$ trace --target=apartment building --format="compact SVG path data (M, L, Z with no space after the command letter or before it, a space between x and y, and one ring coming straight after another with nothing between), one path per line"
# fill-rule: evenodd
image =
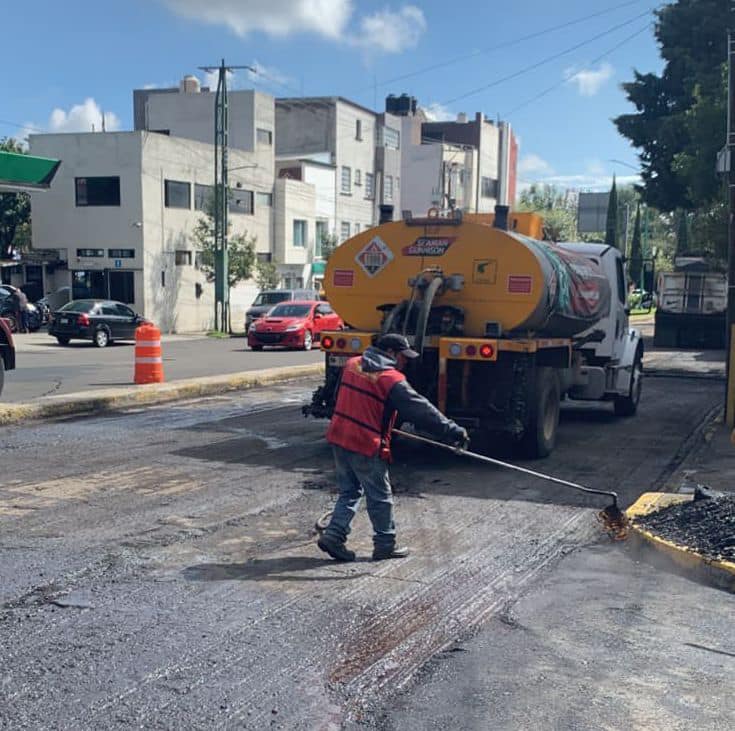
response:
M51 190L32 196L33 248L58 251L58 262L45 291L71 286L73 297L107 297L126 302L167 332L207 331L213 324L213 287L205 275L192 234L213 192L214 145L161 132L138 131L128 132L30 135L30 153L63 160ZM259 256L272 256L273 203L273 145L255 145L253 151L230 150L230 235L255 236ZM238 326L257 292L253 282L236 287L231 294L232 325Z
M401 209L400 154L400 124L391 114L381 114L341 97L315 97L311 98L276 98L276 159L281 170L303 165L305 160L333 166L335 173L333 188L334 211L327 216L329 232L342 241L378 223L382 217L391 218Z

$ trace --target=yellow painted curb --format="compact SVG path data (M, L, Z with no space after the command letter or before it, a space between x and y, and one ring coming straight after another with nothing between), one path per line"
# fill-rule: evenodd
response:
M286 381L323 375L324 371L323 362L296 366L289 366L200 378L184 379L168 383L105 389L43 398L34 403L0 404L0 426L41 419L103 412L222 394Z
M655 492L649 492L641 495L637 501L625 511L631 522L630 538L636 538L643 544L654 548L676 565L690 572L694 572L695 576L726 590L735 592L735 563L727 560L710 559L690 547L678 544L663 538L637 525L635 518L655 512L671 505L691 501L692 495Z

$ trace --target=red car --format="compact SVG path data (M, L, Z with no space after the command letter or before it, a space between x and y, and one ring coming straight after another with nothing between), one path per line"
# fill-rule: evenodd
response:
M253 322L248 331L248 344L252 350L262 350L264 346L277 346L310 350L314 341L318 339L322 330L338 330L344 327L343 321L332 309L328 303L321 301L291 301L278 304L269 311L267 315Z

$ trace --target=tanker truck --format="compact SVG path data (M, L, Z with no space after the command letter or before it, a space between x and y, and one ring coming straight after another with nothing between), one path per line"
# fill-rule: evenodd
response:
M333 411L341 370L349 358L361 354L381 333L403 332L420 355L405 373L413 386L456 422L472 431L509 433L530 458L547 456L556 444L561 399L611 402L617 416L632 416L641 398L643 346L639 333L628 327L627 288L621 252L603 244L577 243L552 244L524 235L524 230L540 230L537 216L464 216L457 210L444 215L432 210L427 217L415 218L405 211L404 220L382 224L345 241L329 258L324 281L327 298L346 324L346 329L321 334L321 347L325 354L325 380L304 409L304 414L328 419Z

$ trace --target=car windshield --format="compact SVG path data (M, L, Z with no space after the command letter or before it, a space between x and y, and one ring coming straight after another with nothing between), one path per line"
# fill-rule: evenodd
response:
M77 301L73 301L63 306L59 311L62 312L89 312L94 306L94 302L86 300L79 300Z
M311 309L311 305L287 304L282 304L273 308L269 313L269 317L304 317L308 315Z
M274 305L289 299L290 294L287 292L261 292L253 303L253 306Z

